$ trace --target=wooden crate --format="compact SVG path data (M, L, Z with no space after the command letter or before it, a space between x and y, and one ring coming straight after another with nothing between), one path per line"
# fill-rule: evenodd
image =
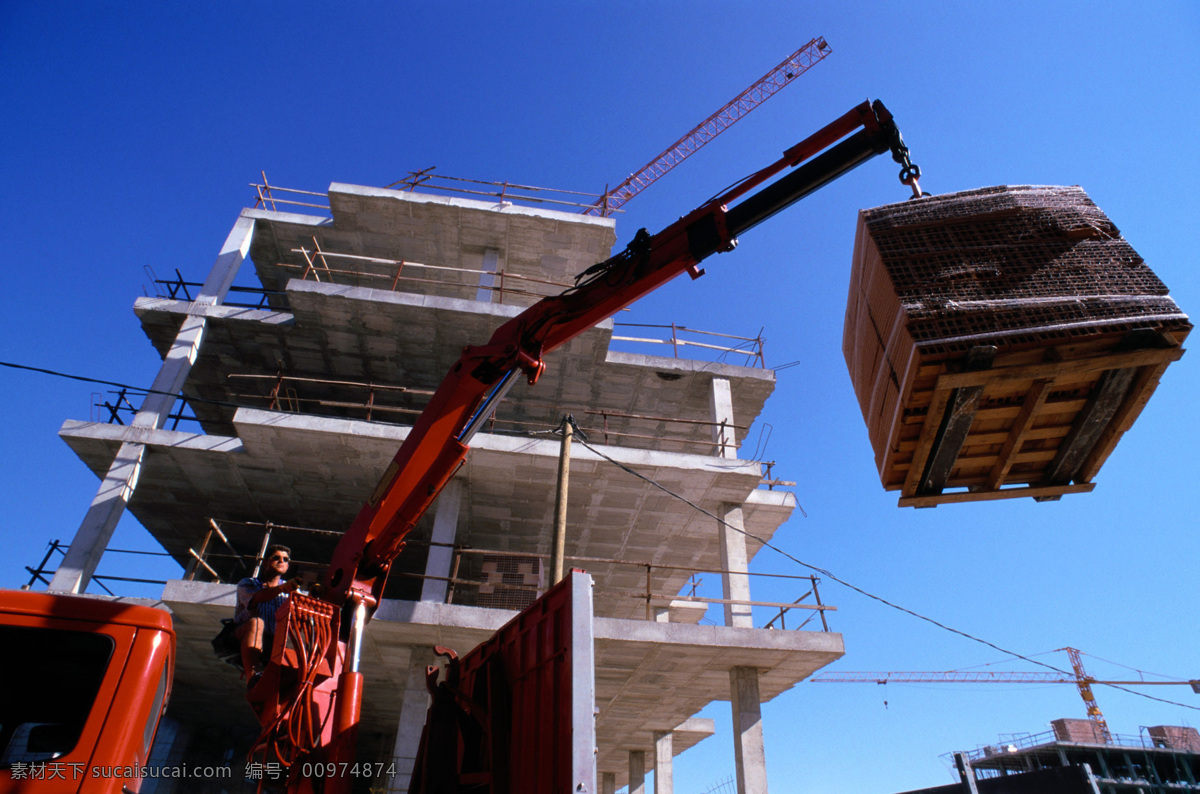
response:
M1149 399L1168 363L1178 359L1191 325L1155 275L1080 188L999 187L923 199L860 212L842 346L885 489L901 491L901 506L931 506L942 503L1029 496L1045 500L1092 489L1096 473Z

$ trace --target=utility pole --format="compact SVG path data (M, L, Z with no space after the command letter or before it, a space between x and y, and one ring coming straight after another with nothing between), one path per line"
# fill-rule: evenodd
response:
M564 415L562 422L562 437L559 457L555 511L554 533L551 560L551 572L552 584L556 584L564 578L564 564L568 498L568 489L571 445L573 437L574 422L572 415Z

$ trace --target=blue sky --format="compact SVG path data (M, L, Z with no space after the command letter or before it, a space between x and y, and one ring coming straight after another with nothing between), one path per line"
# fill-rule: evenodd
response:
M814 35L828 38L833 55L630 203L616 228L622 244L642 225L654 231L867 97L883 99L896 116L930 191L940 193L1001 184L1079 184L1104 209L1187 310L1200 305L1194 250L1200 158L1194 143L1200 12L1194 2L822 3L743 2L223 3L170 7L123 3L35 3L18 0L0 6L0 201L7 223L0 309L0 360L148 386L158 362L130 307L149 285L145 270L201 278L263 169L274 184L321 191L332 181L382 186L430 164L450 175L588 191L614 185ZM766 454L804 507L776 537L790 553L907 608L1026 656L1070 645L1085 650L1097 676L1126 676L1114 662L1178 677L1200 677L1196 664L1197 457L1200 441L1192 401L1200 382L1191 354L1171 367L1142 417L1099 473L1095 493L1041 505L1025 500L902 511L882 488L839 350L856 212L907 197L890 160L881 157L743 237L737 252L713 259L703 280L675 282L637 306L630 318L749 335L764 327L768 365L790 362L761 421L772 429ZM951 782L939 754L995 741L999 733L1043 731L1053 718L1084 716L1073 687L804 684L765 706L767 759L774 792L887 792ZM51 538L70 539L95 491L96 479L54 434L65 419L89 419L95 385L0 368L1 585L22 585ZM940 670L1002 661L1002 654L825 581L821 590L848 651L835 670ZM1141 725L1200 724L1198 712L1100 687L1096 694L1114 732L1136 735ZM713 706L721 735L676 762L676 791L700 792L733 772L726 705ZM144 557L135 566L109 555L103 573L175 575ZM134 521L126 519L113 545L153 549ZM755 561L759 571L797 573L795 565L767 551ZM1191 690L1159 687L1152 694L1200 707ZM767 601L795 597L763 585L755 594ZM1038 657L1063 668L1065 654Z

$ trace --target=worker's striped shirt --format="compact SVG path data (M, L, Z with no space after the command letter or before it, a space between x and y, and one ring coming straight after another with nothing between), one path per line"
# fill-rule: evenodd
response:
M237 588L237 604L235 610L235 623L240 626L252 617L260 617L264 619L266 632L273 633L276 625L276 613L278 609L288 598L288 593L284 592L254 607L250 607L250 600L258 592L268 585L256 577L248 577L239 582Z

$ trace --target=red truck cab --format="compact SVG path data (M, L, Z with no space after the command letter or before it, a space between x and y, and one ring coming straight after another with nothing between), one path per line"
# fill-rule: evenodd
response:
M138 792L158 724L168 701L174 666L176 640L170 615L162 609L89 597L0 590L0 790L15 793Z

